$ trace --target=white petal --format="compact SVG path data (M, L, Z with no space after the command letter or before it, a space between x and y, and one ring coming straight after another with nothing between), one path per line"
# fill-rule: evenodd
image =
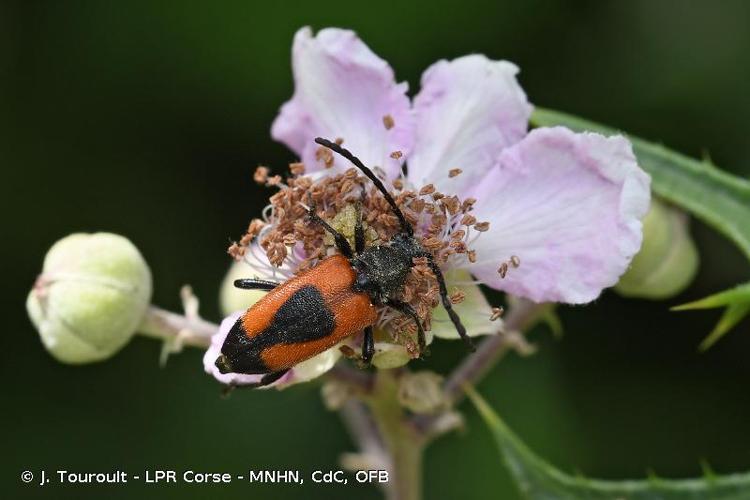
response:
M280 389L299 383L309 381L324 374L334 366L342 355L337 345L311 358L296 365L285 375L277 382L272 387Z
M473 337L482 335L497 334L502 327L502 320L490 321L492 308L477 284L463 284L472 280L471 275L466 270L455 269L445 273L446 285L450 294L455 289L461 290L466 294L465 298L461 303L453 305L453 308L459 316L469 336ZM447 339L460 339L459 335L445 310L441 305L433 310L432 321L432 333L437 337Z
M391 152L400 151L405 155L411 151L413 140L413 120L411 115L406 83L397 84L390 66L370 50L352 31L330 28L322 30L314 38L310 28L302 28L295 36L292 55L295 90L293 97L282 108L272 127L272 137L286 144L302 158L308 172L322 169L324 164L314 156L319 146L312 141L317 135L329 139L344 138L344 146L360 158L366 165L382 167L391 177L398 175L402 161L390 158ZM388 130L383 122L386 116L393 118L394 126ZM335 158L336 165L351 168L346 160Z
M474 185L495 163L501 151L524 137L532 108L516 79L518 68L508 61L492 61L481 55L469 55L450 61L437 61L422 75L422 87L414 102L414 109L417 125L417 135L414 151L408 160L409 178L417 187L431 182L446 194L461 194L469 187ZM449 170L459 167L463 172L455 178L448 178Z
M476 249L478 262L471 269L474 275L491 286L538 302L549 301L584 303L595 299L604 288L614 285L640 247L642 238L642 219L648 210L650 177L638 167L629 142L621 136L607 137L592 133L576 134L563 127L535 129L522 142L503 151L498 166L485 176L474 191L476 217L492 222L489 232L482 234L472 246ZM511 267L504 279L496 272L501 262L514 255L520 257L520 268Z
M223 320L217 333L212 336L210 345L204 355L203 360L204 368L205 372L211 375L220 382L227 385L246 385L259 382L263 375L250 375L231 373L222 374L215 365L215 361L221 354L221 349L228 334L234 324L242 315L243 311L239 311L228 316Z
M227 315L237 311L247 309L265 295L268 291L240 289L234 286L234 281L243 278L254 278L281 283L292 276L292 271L287 261L277 268L268 261L265 251L261 248L256 239L248 248L242 260L233 262L223 280L220 290L220 306L223 313Z

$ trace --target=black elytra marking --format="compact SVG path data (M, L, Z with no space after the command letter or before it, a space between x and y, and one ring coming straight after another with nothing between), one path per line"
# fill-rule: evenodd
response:
M333 313L328 307L320 290L312 285L305 285L292 294L277 310L268 328L252 338L247 338L241 318L232 327L222 347L222 354L228 357L232 368L232 372L250 374L268 373L270 369L263 362L261 355L264 349L281 344L295 344L324 338L332 334L335 328L335 321Z

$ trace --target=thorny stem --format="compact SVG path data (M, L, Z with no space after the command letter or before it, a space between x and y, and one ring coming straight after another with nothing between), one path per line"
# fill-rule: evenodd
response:
M511 343L507 341L507 335L495 335L487 338L482 342L475 352L470 355L457 367L453 371L446 381L444 388L446 395L453 404L460 401L464 395L464 385L477 383L512 347ZM503 328L504 332L522 332L534 324L547 306L543 304L538 304L521 298L510 310L504 319Z
M395 374L396 370L378 370L372 394L365 400L377 425L381 438L389 457L389 479L386 491L387 498L394 500L417 500L421 498L422 473L422 458L426 440L408 420L397 398L398 382Z
M444 385L445 395L450 405L456 405L464 396L464 387L468 384L474 384L481 380L487 373L507 352L513 348L513 343L508 340L508 336L514 332L523 332L534 324L546 309L549 304L539 304L520 298L510 309L503 322L503 333L486 338L479 346L476 351L468 356L448 377ZM416 415L413 419L413 425L423 434L431 438L435 438L444 433L439 428L439 416Z
M385 467L389 472L389 482L383 485L387 498L394 500L417 500L421 498L423 452L429 441L443 433L438 429L440 417L407 417L398 400L398 370L378 370L375 376L338 364L328 375L353 385L363 400L349 400L341 409L341 416L361 450L361 455L351 454L344 457L350 466L366 468ZM205 348L209 347L211 336L219 329L218 325L204 320L197 315L197 310L185 315L170 312L152 305L148 310L138 331L144 335L184 345ZM512 347L506 335L497 335L488 338L454 370L445 383L444 389L449 402L456 404L463 396L464 385L477 383ZM536 322L545 309L545 305L520 299L509 311L504 320L504 331L509 332L524 331Z

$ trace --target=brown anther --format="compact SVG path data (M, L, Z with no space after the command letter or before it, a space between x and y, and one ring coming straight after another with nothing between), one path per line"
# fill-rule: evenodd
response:
M312 186L312 180L308 177L300 177L294 180L295 187L299 189L301 194L305 192Z
M503 314L504 312L504 308L500 307L493 307L492 309L492 313L490 317L490 321L495 321L500 318Z
M383 124L387 131L393 128L395 124L394 118L389 114L383 116L382 121L383 119Z
M465 231L460 229L454 231L450 234L450 238L454 240L461 240L463 239L465 235Z
M436 201L443 199L445 196L443 193L439 192L435 191L437 192L432 193L432 198Z
M475 263L476 261L476 251L474 250L468 250L467 253L467 257L470 263Z
M432 215L431 219L432 223L441 227L438 229L443 229L447 222L447 218L444 213L440 212L437 212Z
M449 297L452 304L458 304L464 301L466 294L463 290L457 289L456 289Z
M459 168L455 168L450 170L449 171L449 178L452 178L457 176L461 174L462 172L463 171Z
M465 242L461 241L451 241L450 245L450 248L454 249L456 253L466 253L467 251L467 247Z
M489 230L490 224L489 222L479 222L474 225L475 229L480 232L485 232Z
M442 203L451 215L457 214L460 208L460 202L457 196L451 196L443 199Z
M336 144L340 146L344 143L344 139L342 137L338 137L334 140L335 144Z
M238 245L237 243L232 243L228 249L227 252L230 256L236 260L240 260L244 256L246 249L246 247Z
M268 167L262 166L258 166L255 170L253 177L254 181L259 184L264 185L266 182L270 171Z
M507 274L508 268L508 264L504 261L500 266L497 272L499 273L501 278L505 278Z
M331 168L334 164L334 157L332 151L326 147L320 146L315 153L315 157L317 161L323 161L325 168Z
M404 154L400 151L395 151L391 153L390 152L390 157L393 159L397 160L401 158L403 155Z
M422 196L434 193L436 189L434 185L432 184L427 184L420 189L419 194L421 196Z
M401 178L397 178L392 181L392 184L395 189L399 190L403 189L404 185L403 181Z
M415 257L412 259L412 263L413 263L415 267L426 266L427 266L429 260L425 257Z
M305 167L303 163L299 162L294 162L289 164L289 169L292 175L297 176L303 175L305 172Z
M460 222L463 225L467 226L471 226L476 223L477 218L470 214L465 214L462 218Z
M513 254L510 258L510 262L511 264L514 268L518 268L520 265L520 259L518 256L514 255Z
M441 248L443 241L435 237L430 237L422 242L422 245L428 250L437 250Z
M248 235L252 237L250 238L257 236L261 230L266 224L263 220L255 218L251 220L250 224L248 226L246 233Z
M468 198L463 201L462 206L462 212L465 213L471 210L476 202L477 200L474 198Z
M273 176L268 178L266 182L267 187L268 186L277 186L281 183L282 179L280 175L275 175Z
M292 246L296 243L296 239L294 235L295 234L286 234L282 239L283 242L285 246Z
M413 200L410 206L410 207L413 211L417 213L421 213L424 210L426 202L422 199L418 198Z

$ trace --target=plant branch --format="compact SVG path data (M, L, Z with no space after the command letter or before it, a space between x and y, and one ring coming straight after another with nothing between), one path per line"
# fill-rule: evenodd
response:
M219 325L202 319L196 315L191 316L174 313L155 306L150 306L137 332L143 335L168 341L175 341L185 345L203 348L207 348L210 344L211 336L218 331Z
M446 396L452 404L461 400L464 395L463 385L477 383L514 345L508 341L507 335L501 333L484 340L475 352L468 356L452 373L448 378L444 386ZM539 319L539 315L545 310L546 304L538 304L521 298L517 303L513 305L504 319L503 330L507 332L522 331L528 328Z

